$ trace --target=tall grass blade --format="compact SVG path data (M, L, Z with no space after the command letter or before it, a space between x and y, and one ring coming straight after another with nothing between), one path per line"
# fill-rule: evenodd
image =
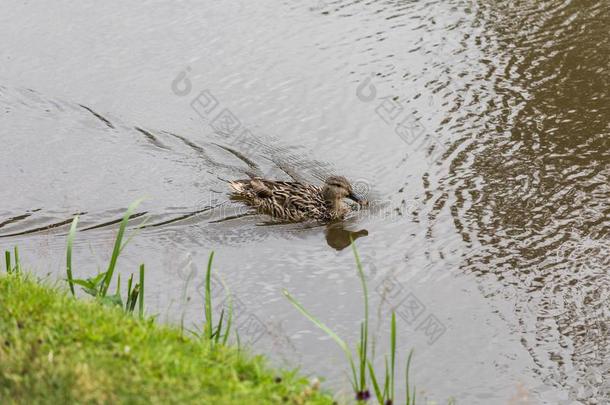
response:
M229 337L231 328L233 311L233 304L231 295L229 290L226 286L225 288L227 289L227 294L229 302L229 306L227 320L227 324L225 332L222 343L225 346L227 342Z
M390 390L389 399L394 400L395 390L395 366L396 344L396 316L394 311L392 311L391 324L391 346L390 351L391 349L390 356L391 360L390 362L391 366L390 373L391 371L390 378ZM387 370L387 361L386 363L386 372Z
M107 293L109 287L115 270L117 261L120 253L123 247L122 242L127 224L132 214L137 207L142 201L144 199L138 199L129 205L128 209L124 215L119 228L115 242L110 262L107 269L105 278L102 286L100 292L101 297L104 297Z
M137 302L140 297L140 285L136 284L134 288L132 290L130 295L128 299L129 301L129 305L127 308L126 312L131 313L133 313L134 309Z
M15 265L14 270L15 274L19 274L21 270L18 248L16 245L14 248Z
M350 237L352 250L356 261L357 268L363 291L364 303L364 311L365 313L363 326L361 330L361 342L360 365L360 386L361 390L364 390L366 385L366 364L368 341L368 322L369 316L368 293L363 267L361 262L354 242L350 235Z
M225 314L224 308L223 308L220 315L218 325L216 326L216 330L214 334L214 340L215 344L218 344L219 343L222 331L223 320L224 318L224 312Z
M68 234L67 240L66 263L66 267L67 279L72 296L75 296L75 292L74 285L72 267L72 257L73 243L75 235L79 217L80 216L76 215L73 220Z
M122 275L118 274L117 281L117 283L115 295L116 295L120 297L120 292L121 280L121 276Z
M142 222L136 225L126 240L122 245L120 250L119 253L123 252L122 251L131 241L133 239L144 229L151 218L148 216L143 218Z
M131 274L127 284L127 301L125 307L125 311L128 312L128 309L130 305L131 300L131 296L133 279L133 274Z
M306 317L319 328L335 341L344 352L350 364L353 377L352 384L354 389L358 392L358 379L352 354L347 344L333 331L307 311L294 297L292 297L288 291L284 289L283 293L290 302Z
M210 340L212 339L213 328L212 325L212 314L211 291L211 272L214 253L213 250L210 254L208 262L206 274L205 295L205 329L205 333Z
M238 357L241 353L241 341L240 336L237 330L236 330L235 334L236 336L236 341Z
M144 278L145 268L144 264L140 264L139 281L139 292L138 296L139 302L139 317L142 319L144 316Z
M385 380L384 381L384 400L386 397L392 401L393 401L393 392L391 397L390 394L390 373L388 365L388 361L387 354L384 359Z
M364 391L366 383L366 368L367 356L366 351L367 339L365 328L365 324L361 322L360 335L360 342L358 346L360 379L359 382L359 391Z
M5 258L6 270L8 274L11 274L11 253L8 249L6 252L5 250Z
M383 404L384 402L384 396L385 396L381 391L378 383L376 377L375 373L374 368L370 361L367 362L367 363L371 379L376 397L379 404Z
M408 357L406 367L405 377L406 383L406 405L414 405L415 403L415 392L413 392L413 402L411 402L411 392L409 384L409 375L410 365L413 353L413 350L411 350Z

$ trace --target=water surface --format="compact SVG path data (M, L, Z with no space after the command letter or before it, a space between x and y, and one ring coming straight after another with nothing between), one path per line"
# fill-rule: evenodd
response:
M389 313L397 310L401 352L415 348L413 375L421 398L442 401L454 396L458 404L604 404L610 396L609 185L610 164L609 39L610 7L606 2L540 1L536 2L400 1L169 2L160 0L137 5L118 2L57 2L52 9L33 3L0 5L0 34L6 39L0 53L0 168L0 243L4 249L19 244L24 262L39 274L62 278L66 235L72 215L81 215L76 244L77 273L85 277L105 268L121 214L130 202L145 195L133 227L148 217L146 226L125 250L119 264L125 275L147 263L147 312L160 314L161 320L190 327L203 321L202 274L210 250L216 252L216 271L235 297L241 337L256 351L270 353L274 362L328 378L328 386L350 397L342 352L282 297L284 287L341 334L355 343L363 310L360 286L348 243L350 234L356 239L369 278L378 361L386 348ZM245 211L228 201L226 179L243 178L248 171L283 179L296 177L319 185L331 172L344 175L376 204L334 227L272 223L257 216L237 217ZM215 297L219 305L224 297L222 283L216 282Z

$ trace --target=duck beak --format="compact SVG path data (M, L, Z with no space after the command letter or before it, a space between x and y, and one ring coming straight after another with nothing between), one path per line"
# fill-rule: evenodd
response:
M364 206L368 204L368 201L352 192L348 195L348 198L356 202L361 206Z

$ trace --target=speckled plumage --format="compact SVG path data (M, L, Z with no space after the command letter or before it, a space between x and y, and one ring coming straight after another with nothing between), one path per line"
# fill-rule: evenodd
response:
M338 176L331 176L323 187L297 182L275 181L257 178L229 181L230 185L234 191L234 198L240 200L260 213L279 219L296 222L306 220L331 221L343 218L351 208L341 200L346 197L358 200L354 195L349 184L345 178Z

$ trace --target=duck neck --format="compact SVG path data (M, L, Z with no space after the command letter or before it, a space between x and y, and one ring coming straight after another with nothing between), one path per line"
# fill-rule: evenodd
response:
M325 203L329 211L334 215L340 215L343 211L344 209L342 200L339 198L333 198L331 199L327 199L326 198Z

